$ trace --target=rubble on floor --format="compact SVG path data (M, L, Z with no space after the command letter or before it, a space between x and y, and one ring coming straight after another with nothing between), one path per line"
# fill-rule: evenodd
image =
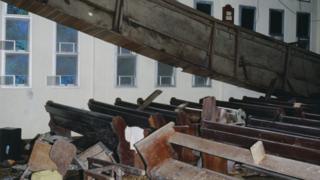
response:
M51 132L37 136L23 145L23 152L20 158L9 158L1 164L0 179L56 179L149 179L256 179L317 179L320 174L320 106L318 101L299 99L283 99L243 97L241 100L232 98L228 101L219 101L212 97L207 97L195 102L172 98L170 104L164 104L153 102L162 91L156 91L144 100L139 98L136 104L117 98L113 105L90 99L88 105L90 111L68 106L50 101L45 105L45 109L50 115L50 124ZM82 137L71 137L71 132L79 133Z

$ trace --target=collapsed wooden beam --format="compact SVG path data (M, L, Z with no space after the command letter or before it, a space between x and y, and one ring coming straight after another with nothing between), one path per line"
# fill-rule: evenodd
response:
M274 89L276 93L288 93L307 97L320 92L320 70L320 56L316 54L273 39L261 34L228 24L199 12L176 1L167 0L69 0L2 0L41 16L81 31L108 42L121 46L162 62L183 68L186 72L209 77L253 90L269 93L269 89Z

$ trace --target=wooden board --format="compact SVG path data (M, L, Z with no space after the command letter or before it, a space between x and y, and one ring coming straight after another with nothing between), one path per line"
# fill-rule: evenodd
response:
M105 41L121 46L164 63L182 68L186 72L208 77L257 91L268 92L272 83L276 94L288 93L307 97L320 93L320 56L316 54L290 45L261 34L228 24L195 10L176 1L170 0L64 0L2 0L41 16L62 24L76 29Z

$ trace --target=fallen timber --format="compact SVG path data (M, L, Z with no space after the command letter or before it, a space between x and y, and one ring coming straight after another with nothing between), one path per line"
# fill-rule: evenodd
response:
M247 149L221 143L197 137L179 133L173 129L174 123L169 123L143 140L134 145L146 163L148 175L155 179L169 179L178 178L182 179L187 177L199 179L201 178L201 170L195 168L173 160L174 153L171 146L173 144L185 147L208 154L255 167L261 169L277 173L291 177L296 178L314 180L318 179L320 172L320 166L315 165L303 162L280 157L268 154L265 154L265 158L257 164L254 161L252 157L251 152ZM179 169L179 174L176 170ZM188 141L184 140L188 139Z
M318 139L304 138L302 137L262 130L245 127L236 126L218 123L206 121L203 121L200 132L202 138L211 139L220 142L231 144L248 149L254 144L258 141L262 141L265 146L266 152L275 155L301 161L315 164L320 165L320 142Z
M41 16L76 29L100 39L126 48L148 57L155 59L161 62L183 68L184 71L198 75L209 77L260 92L269 92L272 88L274 94L292 94L305 97L310 97L320 92L320 59L319 55L271 38L264 35L231 25L199 12L176 1L164 0L75 0L2 0Z

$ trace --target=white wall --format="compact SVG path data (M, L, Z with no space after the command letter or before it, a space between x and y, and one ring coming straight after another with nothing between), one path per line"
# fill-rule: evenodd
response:
M85 109L88 99L93 97L98 100L110 103L113 103L116 97L120 97L125 100L135 102L138 97L145 97L156 89L156 61L150 59L142 56L138 56L137 63L137 88L116 88L116 46L110 44L81 33L79 33L79 61L80 83L79 87L73 88L55 88L46 86L46 75L53 75L54 50L55 42L54 36L55 28L55 23L35 15L31 15L32 21L32 86L29 88L9 88L11 89L0 88L0 127L19 127L23 129L23 138L30 138L34 136L38 133L42 133L48 131L49 116L45 111L44 106L47 100L51 100L61 103ZM216 81L213 81L211 88L192 88L192 75L177 71L177 85L173 88L160 88L164 92L156 101L161 102L168 103L171 97L176 97L196 101L200 98L208 95L215 96L219 99L226 100L230 97L240 98L244 95L257 96L261 94ZM259 17L257 23L257 31L268 34L268 7L277 8L283 7L276 0L259 0ZM236 24L238 24L239 4L254 5L258 4L258 0L214 0L214 13L215 17L221 18L222 12L222 7L229 2L235 8ZM286 9L285 30L286 34L285 41L291 41L295 40L295 23L295 18ZM193 0L180 0L190 6L193 6ZM297 3L293 3L290 7L297 10L300 8ZM309 7L302 7L302 10L310 10L310 4ZM313 42L314 46L320 47L320 44ZM292 0L283 0L283 2L292 2ZM320 41L320 35L317 42Z

